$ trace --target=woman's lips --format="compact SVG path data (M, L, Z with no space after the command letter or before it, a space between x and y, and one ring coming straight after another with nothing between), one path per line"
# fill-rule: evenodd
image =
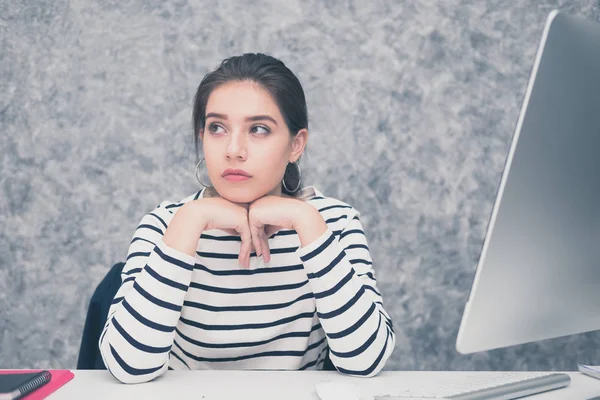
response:
M222 175L226 180L231 181L238 182L245 181L251 178L251 176L248 172L244 171L246 170L229 168L224 171Z
M249 180L250 178L249 176L237 174L226 174L228 175L224 175L224 179L228 180L229 181L237 182Z

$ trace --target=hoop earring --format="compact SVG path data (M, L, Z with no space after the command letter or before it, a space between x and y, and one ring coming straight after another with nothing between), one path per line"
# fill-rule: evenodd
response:
M209 186L203 183L200 178L200 166L203 161L204 163L205 158L203 157L197 164L195 168L195 174L196 178L198 181L203 187L208 188Z
M298 171L298 183L295 189L294 190L290 190L287 186L285 182L285 179L282 179L282 184L285 189L286 190L291 193L295 193L300 187L301 183L301 169L298 163L296 162L292 162L288 164L291 164L295 165Z

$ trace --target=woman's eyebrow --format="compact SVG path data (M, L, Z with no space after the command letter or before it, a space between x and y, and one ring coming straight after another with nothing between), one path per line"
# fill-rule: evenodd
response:
M276 125L277 125L277 123L274 118L271 117L267 115L259 115L255 116L246 117L245 120L246 121L248 122L253 121L268 120L272 122Z
M258 115L254 116L250 116L245 118L245 121L248 122L253 121L268 120L272 122L276 125L278 125L275 119L267 115ZM228 119L227 115L224 114L214 113L211 112L206 115L205 119L212 118L210 117L226 120Z

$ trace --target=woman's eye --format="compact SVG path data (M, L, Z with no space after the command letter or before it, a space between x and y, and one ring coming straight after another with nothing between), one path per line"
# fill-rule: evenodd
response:
M222 133L217 130L219 129L223 129L222 127L214 123L209 125L209 130L213 133Z
M267 127L259 125L251 127L251 132L253 133L266 134L270 133L270 131Z

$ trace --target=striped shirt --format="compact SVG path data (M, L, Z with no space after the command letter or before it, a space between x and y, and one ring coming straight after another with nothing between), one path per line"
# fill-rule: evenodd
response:
M294 370L321 369L328 352L333 365L340 373L366 377L374 376L380 371L391 354L395 343L393 327L378 290L367 242L357 210L344 202L325 196L313 187L306 187L300 196L319 211L328 226L327 232L303 248L294 230L281 230L268 239L271 257L268 266L252 252L249 269L242 269L237 262L242 240L217 229L204 231L198 241L196 256L191 256L165 245L162 238L175 213L183 204L203 197L205 189L176 203L165 201L143 217L133 236L121 277L122 283L110 307L107 322L100 337L99 346L104 363L114 377L124 383L148 382L169 369L199 369Z

